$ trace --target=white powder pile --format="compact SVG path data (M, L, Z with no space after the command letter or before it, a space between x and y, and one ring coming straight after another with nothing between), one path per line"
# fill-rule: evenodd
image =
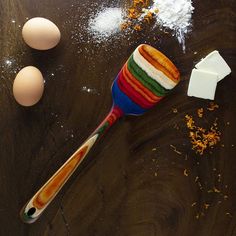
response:
M89 24L89 31L98 39L105 39L110 37L110 36L115 34L120 31L120 25L121 25L123 21L123 17L122 10L121 8L105 8L95 16L95 18L90 19Z
M185 36L188 32L191 25L191 19L194 8L192 5L192 1L190 0L154 0L154 2L150 10L154 12L157 8L159 12L155 14L156 16L157 21L160 25L173 31L174 33L177 37L180 44L182 44L183 50L184 52L185 50Z
M143 9L143 13L139 18L132 19L128 17L128 9L117 7L108 7L100 9L97 13L92 12L89 17L88 22L85 24L80 25L76 24L76 28L80 27L87 31L89 40L82 34L78 36L79 33L76 31L74 38L80 37L79 40L91 41L99 43L110 40L111 39L123 37L128 38L126 37L132 36L135 31L133 25L141 25L141 29L145 26L149 27L145 18L150 11L153 17L156 21L153 30L158 28L162 30L168 31L169 30L171 34L177 38L184 52L186 48L185 43L185 39L186 35L190 32L191 28L191 24L192 16L194 8L192 5L192 0L153 0L151 5ZM127 28L121 29L122 23L130 23ZM88 17L87 13L84 18Z

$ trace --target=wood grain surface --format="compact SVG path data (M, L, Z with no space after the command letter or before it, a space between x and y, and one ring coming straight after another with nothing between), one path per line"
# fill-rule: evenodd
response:
M227 236L236 235L236 121L236 82L235 77L236 61L235 30L236 4L234 0L216 0L194 1L193 28L186 40L186 53L184 53L176 38L148 26L141 32L134 32L129 35L113 37L108 41L98 43L92 40L85 27L91 14L106 6L125 6L129 1L53 0L0 0L0 231L0 235L19 236L63 235L84 236L191 236ZM89 135L109 111L111 104L111 85L116 75L130 54L139 44L144 42L154 46L171 58L181 72L181 82L171 95L166 98L147 114L139 117L126 117L120 120L94 149L38 221L30 225L24 224L19 217L20 209L46 181L67 159ZM210 101L187 97L187 88L191 70L198 61L214 49L218 49L231 68L233 73L218 84L215 101L220 107L211 112L206 109ZM28 65L37 66L42 72L45 79L45 90L42 100L35 106L28 108L21 107L15 101L12 94L12 83L17 72L23 67ZM31 49L22 41L21 30L27 19L36 16L46 17L57 24L62 34L62 39L57 48L44 52ZM208 128L217 117L222 140L212 149L208 149L201 157L192 150L184 118L186 114L193 115L197 123ZM204 108L204 118L197 117L197 108Z

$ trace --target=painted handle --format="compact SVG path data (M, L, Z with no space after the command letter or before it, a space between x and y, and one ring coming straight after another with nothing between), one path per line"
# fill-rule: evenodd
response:
M21 216L22 220L26 223L32 223L36 221L47 207L50 203L56 196L61 189L83 160L91 149L97 140L115 123L115 121L123 115L122 111L117 107L113 106L110 112L104 120L98 127L81 146L58 170L38 191L23 208L21 211Z

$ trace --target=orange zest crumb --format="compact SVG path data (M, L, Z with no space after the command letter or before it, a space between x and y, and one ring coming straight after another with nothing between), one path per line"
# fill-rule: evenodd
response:
M127 29L131 24L130 22L123 22L120 26L121 30Z
M199 189L202 190L203 188L201 183L199 181L198 183Z
M197 111L198 117L201 118L203 117L203 110L204 112L203 108L199 108Z
M209 147L212 147L216 145L220 140L220 136L221 134L218 129L217 124L217 119L210 128L211 129L207 130L201 127L196 126L193 117L187 114L186 116L185 114L186 125L189 130L189 134L190 140L192 144L192 149L196 151L197 154L203 155L204 151Z
M216 193L220 193L220 190L215 187L213 187L213 191Z
M175 123L173 128L179 130L179 126Z
M137 31L138 31L142 30L142 26L141 28L140 23L146 23L150 24L153 19L153 15L158 13L158 9L154 9L156 10L153 12L149 11L148 8L151 4L151 1L149 0L132 0L131 4L128 10L127 11L127 18L125 22L121 25L121 29L124 30L128 28L128 27L132 28Z
M180 155L182 155L182 152L178 151L176 147L174 145L170 145L170 146L173 150L175 152Z
M140 25L136 24L134 27L134 30L138 31L142 31L140 30L142 29Z
M188 176L188 172L187 169L184 169L184 173L183 171L184 175L185 176L187 177Z
M228 212L226 212L226 215L230 217L232 217L232 214Z
M149 13L148 11L144 17L144 21L145 21L150 24L152 19L153 19L153 12L152 14L149 10Z
M134 19L138 19L136 18L140 17L141 13L140 14L138 10L134 8L130 8L129 10L128 8L129 15L128 13L128 18Z
M209 107L208 106L207 110L211 111L215 111L214 110L219 108L219 105L214 103L215 102L210 102Z
M143 7L147 7L149 3L149 0L133 0L133 3L136 8L140 3Z
M172 112L174 113L178 113L178 112L177 108L172 108Z
M221 174L218 174L218 182L221 182Z
M227 194L226 196L225 194L223 198L225 199L223 200L225 200L229 199L228 198Z

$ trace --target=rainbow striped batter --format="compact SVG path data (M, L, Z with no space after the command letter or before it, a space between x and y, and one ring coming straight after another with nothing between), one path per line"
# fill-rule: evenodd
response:
M170 92L178 83L180 79L180 75L178 70L170 60L164 55L160 52L154 48L148 45L143 44L138 47L135 50L121 70L115 80L112 88L112 92L114 101L114 105L118 105L125 114L134 114L138 115L143 113L152 107Z

